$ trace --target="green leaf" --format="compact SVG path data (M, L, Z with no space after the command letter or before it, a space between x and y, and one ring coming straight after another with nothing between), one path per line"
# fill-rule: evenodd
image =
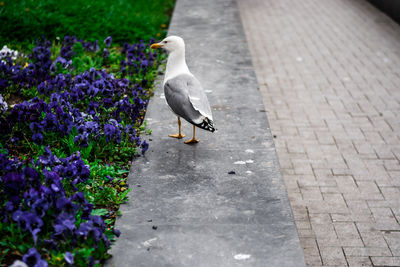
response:
M107 214L109 212L105 209L94 209L91 214L91 215L95 215L102 216Z
M20 252L24 253L27 249L27 245L21 244L22 245L18 245L17 247Z

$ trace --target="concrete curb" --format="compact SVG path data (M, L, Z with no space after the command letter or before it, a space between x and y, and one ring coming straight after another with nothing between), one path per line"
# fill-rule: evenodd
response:
M130 202L121 207L123 216L117 220L116 227L123 233L111 251L113 257L105 266L301 266L305 266L304 259L273 142L260 93L257 89L257 83L235 0L178 0L168 34L183 36L187 45L187 60L190 69L202 83L209 97L218 131L213 134L199 130L197 136L202 142L193 146L183 144L183 140L170 139L167 134L177 132L176 117L170 112L163 98L163 90L159 84L149 105L146 117L153 132L149 139L150 148L146 156L136 160L129 178L129 184L133 189L130 195ZM183 122L184 132L190 138L192 127Z

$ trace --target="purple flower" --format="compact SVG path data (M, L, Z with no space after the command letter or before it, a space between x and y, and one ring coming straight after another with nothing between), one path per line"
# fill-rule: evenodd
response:
M93 229L94 228L93 223L92 221L88 221L85 223L81 223L79 229L75 232L80 236L87 237L89 234Z
M75 219L74 214L68 213L63 213L59 216L58 216L55 222L54 227L55 233L56 235L60 235L74 232L76 228L74 222L75 224Z
M78 192L71 198L75 201L76 201L81 204L84 203L85 203L84 193L82 192Z
M64 173L65 177L70 178L72 178L76 176L77 174L77 169L75 165L73 164L69 164L66 169Z
M95 81L96 80L97 72L95 68L90 68L89 72L89 76L91 80L91 81Z
M25 212L18 210L13 213L12 218L15 222L16 221L21 229L30 231L33 237L35 244L37 240L37 235L40 231L40 229L43 225L43 222L36 214L25 211Z
M118 238L120 236L121 232L117 229L114 228L113 230L114 236L115 234Z
M52 113L47 113L44 120L41 123L46 131L56 131L58 127L58 121L56 115Z
M116 130L116 127L114 125L110 124L105 124L104 127L104 135L105 135L108 142L110 142L113 138L115 134Z
M8 106L4 99L2 95L0 93L0 114L5 112L6 110L7 112Z
M90 101L90 102L86 111L88 114L94 116L98 111L100 104L98 102Z
M104 48L103 52L103 56L104 58L108 58L110 55L110 51L109 53L108 49Z
M5 206L5 210L8 212L12 212L14 210L14 206L13 202L9 201L8 201Z
M51 150L46 145L45 149L45 153L44 151L43 155L39 156L39 158L36 164L38 165L49 166L53 166L57 164L60 164L61 162L56 156L52 154ZM47 175L45 170L45 176Z
M74 255L70 252L66 252L64 258L67 263L71 265L74 263Z
M83 133L74 137L74 143L78 144L81 147L88 147L89 145L89 138L88 138L89 136L87 132L83 132Z
M32 135L32 141L36 143L41 144L43 141L43 135L40 133L36 133Z
M35 202L32 206L32 210L34 210L36 214L40 217L44 217L46 213L49 208L49 204L47 200L43 199L39 199L35 201Z
M87 121L89 122L85 122L85 126L88 133L96 133L98 130L98 123L97 123L93 121Z
M51 183L51 188L54 192L58 193L57 192L61 191L61 187L57 184L53 183L52 185Z
M49 69L52 74L56 72L57 70L57 68L56 63L55 63L51 64L51 65ZM37 90L40 92L40 89Z
M105 229L105 224L103 220L100 216L96 215L91 215L93 216L90 216L91 221L93 222L94 226L97 226L101 228L101 229Z
M23 131L28 130L28 141L43 144L32 148L44 147L44 153L26 161L11 158L6 152L0 151L0 181L3 191L3 209L0 209L0 220L6 223L14 223L26 235L32 236L34 243L38 242L38 251L31 251L24 256L32 263L28 266L43 266L48 264L39 257L42 249L50 249L64 253L65 265L73 265L76 249L83 243L88 242L96 249L100 244L107 248L110 244L104 221L101 217L91 215L93 207L85 198L85 194L78 191L90 177L90 171L78 152L63 158L57 158L47 146L57 149L57 156L68 152L68 147L64 145L71 142L70 134L75 134L73 141L83 147L108 140L109 146L128 140L143 153L148 149L148 144L141 141L134 128L146 105L147 90L151 82L144 79L147 69L153 68L157 54L149 53L144 42L123 46L123 56L120 60L121 73L137 75L138 80L118 79L104 70L91 69L74 77L69 74L50 74L60 68L59 63L65 68L69 66L74 55L74 44L79 41L87 52L100 49L97 42L87 42L66 36L59 55L51 55L51 44L45 41L37 44L30 57L29 67L23 68L18 63L8 59L0 63L0 90L4 96L12 88L37 88L38 97L20 103L2 113L2 102L6 104L0 93L0 135L4 140L14 140L4 144L4 148L19 148L24 141ZM105 41L100 53L109 58L113 38L109 37ZM92 253L92 263L99 258L98 254ZM115 229L112 234L119 236L120 232ZM114 178L104 177L107 183ZM58 57L52 62L52 57ZM64 246L68 241L68 248ZM102 61L106 64L107 59Z
M23 188L25 183L23 178L20 174L12 172L9 172L3 176L4 185L5 191L3 191L7 194L18 194L19 191Z
M79 207L78 205L74 204L71 200L71 198L61 197L56 202L56 208L60 211L64 211L68 214L74 214L74 213Z
M35 267L47 267L48 265L46 261L41 259L41 257L36 248L30 248L27 253L23 256L22 260L30 267L32 266Z
M30 123L30 126L29 126L32 132L35 133L42 132L43 130L43 126L40 124L36 122L34 122Z
M12 219L16 222L17 222L20 228L24 230L26 229L26 226L25 221L23 215L24 217L24 212L23 212L20 210L16 210L12 215Z
M105 98L104 100L103 98L104 107L108 108L112 107L114 103L113 102L111 98Z
M110 47L112 42L112 38L113 37L109 36L104 40L105 45L108 47Z
M145 139L141 145L142 149L141 153L142 151L142 155L143 154L147 151L149 146L147 142L146 143Z
M54 61L53 65L54 64L60 63L61 64L63 68L67 68L69 65L69 61L64 58L60 56Z
M100 90L96 87L91 85L90 85L88 90L87 93L89 96L94 97L98 94Z

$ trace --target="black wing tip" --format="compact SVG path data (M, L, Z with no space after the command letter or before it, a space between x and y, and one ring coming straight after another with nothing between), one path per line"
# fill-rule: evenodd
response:
M200 128L208 131L212 132L216 131L216 128L214 126L213 121L208 119L209 118L205 118L202 123L196 124L195 125Z

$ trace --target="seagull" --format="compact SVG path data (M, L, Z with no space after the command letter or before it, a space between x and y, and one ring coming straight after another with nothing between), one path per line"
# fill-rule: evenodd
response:
M195 131L196 127L213 132L215 131L211 109L206 95L200 83L192 73L190 72L185 59L185 44L183 38L176 36L169 36L162 40L161 42L152 44L150 49L162 48L169 52L164 80L163 83L165 99L167 103L172 110L178 117L178 122L179 134L169 134L170 137L181 139L186 136L181 133L181 117L193 125L193 135L192 139L185 141L186 145L200 142L195 136Z

